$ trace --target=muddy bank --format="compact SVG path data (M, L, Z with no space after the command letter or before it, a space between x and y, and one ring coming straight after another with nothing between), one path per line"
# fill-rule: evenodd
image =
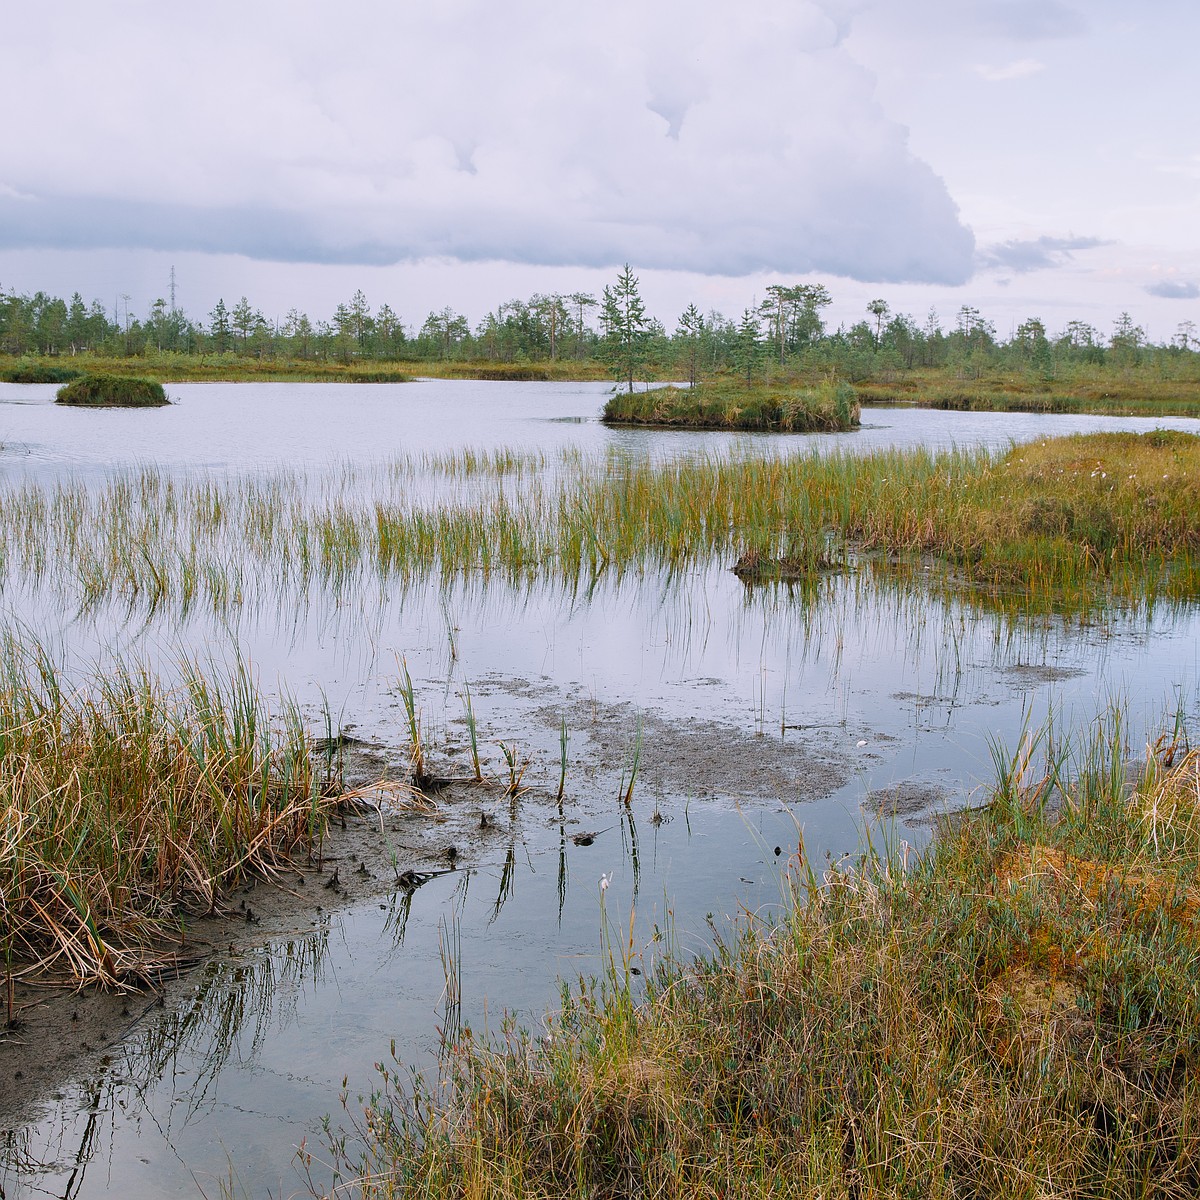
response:
M178 963L146 991L116 995L45 980L17 985L17 1026L0 1036L0 1130L13 1130L33 1122L69 1081L117 1075L124 1043L162 1037L172 1015L219 1004L217 982L263 970L271 944L301 953L330 929L336 915L353 906L376 904L402 920L414 893L433 878L471 869L518 845L535 849L549 838L565 838L579 848L604 841L636 763L631 805L640 820L683 809L694 802L729 807L758 803L799 803L830 794L852 776L844 731L812 729L787 741L705 718L673 722L630 704L578 699L565 707L546 705L538 685L512 678L482 685L522 699L544 731L553 732L565 717L572 733L564 805L559 807L547 752L539 753L514 797L493 762L477 782L463 731L455 721L444 743L429 754L426 789L418 794L408 784L410 761L407 748L366 743L344 735L339 748L350 798L332 821L318 857L271 880L249 882L226 897L220 914L187 922L173 951Z
M15 1027L0 1030L0 1130L11 1130L37 1119L40 1109L68 1079L91 1075L109 1065L118 1046L152 1020L158 1010L184 1007L199 986L204 969L217 961L237 965L271 942L313 934L345 907L412 891L439 872L466 868L504 831L496 823L480 828L480 808L493 806L495 789L454 782L418 798L397 783L407 768L406 752L352 742L344 748L346 781L353 795L333 817L319 855L271 879L252 880L226 896L218 913L184 922L177 945L163 948L175 961L147 990L118 994L74 987L68 980L46 978L17 982L14 991Z

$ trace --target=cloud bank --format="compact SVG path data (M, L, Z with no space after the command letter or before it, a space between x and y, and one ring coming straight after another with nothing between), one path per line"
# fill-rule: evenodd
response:
M1092 237L1062 237L1042 236L1035 239L1015 239L985 247L980 251L980 265L986 268L996 268L1019 273L1064 266L1073 260L1073 252L1101 247L1112 243L1103 239Z
M755 271L822 272L881 282L963 283L974 268L974 243L941 179L909 150L906 130L888 119L873 96L874 78L843 47L853 5L835 0L749 0L734 17L714 0L667 0L650 8L628 0L586 8L529 1L448 0L421 8L373 0L349 0L336 8L310 0L212 1L203 11L131 0L104 7L67 0L48 11L16 10L8 24L10 92L38 98L10 128L0 179L0 247L119 247L230 252L279 261L381 263L437 257L601 267L617 263L733 275Z
M1192 282L1166 280L1146 285L1144 289L1150 295L1168 299L1179 299L1190 300L1200 298L1200 285Z

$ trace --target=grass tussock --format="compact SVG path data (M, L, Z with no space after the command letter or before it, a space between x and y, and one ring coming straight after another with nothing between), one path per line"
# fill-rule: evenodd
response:
M60 388L56 395L56 404L86 407L160 407L169 403L162 385L152 380L104 374L88 374L72 380Z
M188 664L178 687L169 689L145 670L122 668L75 683L67 678L43 648L8 635L0 646L0 900L6 969L65 976L76 982L118 987L136 983L154 969L167 939L189 915L213 912L225 890L248 876L269 874L296 853L309 853L321 834L330 800L319 785L308 736L293 703L272 716L242 663L228 671Z
M1032 744L999 763L999 779L990 805L947 827L927 854L880 853L818 873L799 855L789 870L793 902L775 924L752 919L698 962L663 965L640 994L626 962L602 983L568 991L546 1038L509 1030L498 1044L460 1037L436 1087L388 1073L357 1119L356 1138L333 1141L334 1160L366 1197L892 1196L897 1197L1186 1197L1200 1188L1200 756L1177 745L1151 753L1136 785L1126 778L1119 723L1075 756L1061 752L1035 771Z
M845 431L859 427L861 408L853 388L845 382L825 380L806 388L761 383L754 385L736 384L728 381L703 383L691 389L670 386L634 392L616 392L606 403L602 418L607 424L655 426L692 429L798 433Z

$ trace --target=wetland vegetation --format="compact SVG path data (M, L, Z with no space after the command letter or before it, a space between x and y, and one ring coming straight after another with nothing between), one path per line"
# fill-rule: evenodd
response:
M361 1104L345 1098L355 1135L332 1138L333 1159L365 1196L960 1196L1185 1196L1200 1188L1200 955L1200 758L1177 729L1149 750L1142 770L1130 769L1119 714L1110 714L1093 738L1074 748L1051 731L1026 739L1011 756L997 752L997 783L987 806L947 825L925 854L901 845L876 847L854 860L812 862L801 847L787 867L788 904L776 919L746 918L709 953L688 961L675 952L649 967L622 933L620 913L607 914L609 969L597 983L563 987L561 1006L541 1038L510 1025L500 1043L461 1034L436 1079L412 1084L402 1069L384 1069L379 1090Z
M58 389L55 403L78 407L114 407L127 408L160 407L169 403L161 382L144 379L100 373L90 373L71 380Z
M420 703L423 682L466 711L455 770L482 779L481 744L454 606L465 596L504 593L496 625L519 658L548 651L558 632L513 636L509 614L548 590L574 610L609 580L667 594L695 583L703 607L722 568L758 563L732 591L749 608L780 584L780 624L804 624L826 582L857 598L904 592L922 626L940 594L964 608L1102 625L1121 612L1139 621L1193 604L1200 589L1200 437L1161 431L1044 438L1004 449L799 449L789 440L743 439L674 457L645 451L641 432L602 454L547 440L541 448L449 449L325 465L12 471L0 488L0 584L9 603L62 614L72 631L117 628L107 666L69 671L25 632L9 636L0 691L7 807L0 857L7 979L33 961L112 987L132 987L173 955L191 914L213 909L226 885L317 856L338 785L321 755L344 738L313 739L314 707L264 699L249 668L185 661L171 683L117 648L187 626L236 638L259 616L271 635L309 616L333 642L373 606L423 596L434 614L445 679L412 681L406 659L388 722L417 750L451 739ZM789 864L785 905L771 920L749 917L693 960L675 945L660 964L643 957L617 887L600 892L607 974L566 990L545 1041L509 1027L499 1043L448 1020L461 999L453 922L438 932L447 974L444 1077L414 1084L403 1062L362 1105L347 1096L349 1130L305 1147L317 1192L329 1189L324 1159L368 1194L759 1194L805 1186L825 1194L1135 1194L1187 1194L1197 1186L1196 1070L1197 764L1181 724L1132 771L1121 727L1075 753L1054 730L997 759L994 795L919 853L900 843L831 863L800 850ZM522 885L519 817L541 801L557 842L558 921L567 907L568 855L614 827L645 871L670 810L653 752L669 723L614 741L622 781L604 780L610 815L570 830L583 709L603 707L595 693L552 716L560 747L547 785L528 739L506 732L493 800L467 814L478 828L511 823L491 921ZM469 862L467 843L442 837L434 858L396 875L405 915L416 888ZM767 745L765 699L750 750ZM430 752L412 771L441 776ZM696 640L738 636L716 624ZM654 637L693 636L664 622ZM844 715L836 737L855 744Z
M628 392L638 380L704 382L711 391L728 392L740 383L788 392L842 379L856 388L863 403L916 403L955 409L1200 415L1200 339L1194 321L1183 320L1170 338L1156 344L1127 312L1118 315L1108 333L1083 320L1070 320L1058 331L1031 315L1005 341L980 310L966 303L946 322L933 310L922 318L893 310L884 299L871 300L862 319L829 329L824 315L834 299L823 285L773 285L736 319L689 305L671 328L645 310L636 277L627 265L600 297L584 292L541 294L506 301L474 322L449 305L407 326L387 302L374 309L360 289L324 320L295 309L273 321L243 296L230 308L222 301L198 318L159 298L144 317L87 303L77 292L69 301L43 293L0 292L0 378L26 382L62 382L81 370L137 374L164 382L191 380L305 380L399 382L416 375L497 380L595 380L610 375Z
M148 981L176 958L191 918L213 913L232 887L248 877L266 875L318 849L337 791L317 768L318 756L298 709L285 701L271 713L244 664L187 663L179 686L170 689L145 669L118 664L82 680L68 676L41 644L9 631L0 647L0 896L9 1024L14 973L127 989Z
M861 407L852 387L843 381L825 381L811 388L723 383L705 383L686 389L670 386L631 392L616 392L605 405L602 420L612 425L639 425L694 429L792 433L848 431L860 425Z
M1115 603L1130 609L1195 599L1200 589L1200 438L1184 433L1078 435L1019 446L1002 453L983 450L814 451L785 457L749 452L701 454L660 464L616 453L593 459L568 449L557 462L516 450L472 451L344 468L319 488L310 488L302 472L282 471L242 481L180 477L152 467L118 473L100 485L13 483L1 488L0 576L39 581L82 610L117 600L134 613L207 610L219 615L314 591L340 600L365 587L467 577L520 583L549 578L576 589L604 574L667 570L722 560L732 568L746 553L819 570L838 564L883 577L920 571L926 583L971 592L992 605L1084 614ZM432 499L413 501L409 482L423 472L444 480Z

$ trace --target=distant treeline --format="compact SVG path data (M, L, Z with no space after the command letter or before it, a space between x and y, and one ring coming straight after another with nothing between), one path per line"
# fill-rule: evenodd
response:
M142 319L118 305L113 311L76 293L67 301L38 290L33 296L0 290L0 354L11 356L64 356L141 357L164 353L263 361L296 360L316 363L427 362L606 364L620 379L633 372L648 378L688 378L727 371L750 377L776 364L834 371L851 381L915 369L951 368L961 379L1013 368L1051 380L1062 366L1146 365L1193 355L1200 345L1195 323L1184 320L1168 344L1152 344L1127 312L1119 315L1108 333L1077 319L1052 332L1037 316L1024 320L1006 342L978 309L964 304L946 326L934 309L922 319L893 310L884 298L870 301L860 322L830 330L821 315L832 299L824 285L770 286L762 302L747 308L735 319L690 305L671 329L646 313L629 267L599 297L585 292L543 294L507 301L475 323L451 307L431 311L420 328L407 328L387 303L374 310L361 290L322 319L292 308L281 322L269 319L244 296L229 306L222 300L200 321L158 299Z

